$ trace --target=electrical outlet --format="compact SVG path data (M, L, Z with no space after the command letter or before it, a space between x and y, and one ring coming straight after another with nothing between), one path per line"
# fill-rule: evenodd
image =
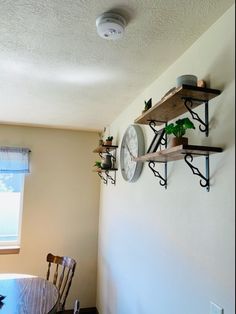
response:
M224 312L223 308L222 308L218 305L212 302L210 304L210 314L224 314Z

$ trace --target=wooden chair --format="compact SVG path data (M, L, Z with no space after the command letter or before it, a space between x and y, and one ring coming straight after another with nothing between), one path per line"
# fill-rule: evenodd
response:
M72 258L65 256L54 256L53 254L49 253L47 256L48 268L47 272L46 279L53 282L54 286L55 284L59 291L59 302L58 311L63 311L65 307L66 300L68 295L74 274L76 265L76 261Z

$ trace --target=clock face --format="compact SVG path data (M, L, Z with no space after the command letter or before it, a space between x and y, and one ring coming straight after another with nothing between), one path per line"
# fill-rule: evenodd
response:
M142 130L140 126L136 125L130 125L126 131L123 137L121 145L120 158L120 162L122 175L125 180L129 182L135 182L139 177L142 171L143 166L143 162L135 161L135 158L144 154L144 138Z

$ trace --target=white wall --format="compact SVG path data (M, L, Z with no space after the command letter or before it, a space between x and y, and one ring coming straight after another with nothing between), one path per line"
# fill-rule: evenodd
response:
M211 300L225 307L225 314L234 314L234 225L234 118L235 110L234 85L234 5L204 34L160 77L146 90L112 123L110 132L119 144L126 129L141 113L145 101L152 97L155 104L171 87L175 86L175 77L184 74L195 74L201 79L205 79L209 87L223 90L222 94L209 103L210 113L210 134L208 139L198 131L189 131L190 143L224 147L224 153L212 156L210 160L211 178L211 190L208 194L205 189L200 187L198 177L192 175L191 171L183 161L168 163L168 187L167 192L160 186L146 164L139 180L135 183L126 183L118 171L116 186L103 186L101 193L100 208L98 284L97 304L100 314L208 314ZM151 132L147 126L143 126L146 142L150 142ZM194 162L204 172L205 160L200 158ZM204 113L202 106L197 111L202 117Z
M18 146L29 147L31 151L31 172L25 179L22 232L22 243L20 253L16 255L0 255L0 272L33 274L46 278L46 255L50 252L57 255L67 255L75 258L78 264L68 299L67 308L72 308L75 299L79 297L82 307L94 306L96 301L97 249L98 212L100 181L92 169L96 156L92 152L98 142L98 134L90 132L70 131L52 129L0 125L0 145Z

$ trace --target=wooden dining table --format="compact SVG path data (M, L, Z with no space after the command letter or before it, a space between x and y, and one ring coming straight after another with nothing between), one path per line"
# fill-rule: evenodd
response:
M9 274L0 274L0 295L5 296L5 297L0 305L0 314L49 314L56 313L57 306L59 301L59 294L58 290L55 285L48 281L42 278L34 276L29 275Z

